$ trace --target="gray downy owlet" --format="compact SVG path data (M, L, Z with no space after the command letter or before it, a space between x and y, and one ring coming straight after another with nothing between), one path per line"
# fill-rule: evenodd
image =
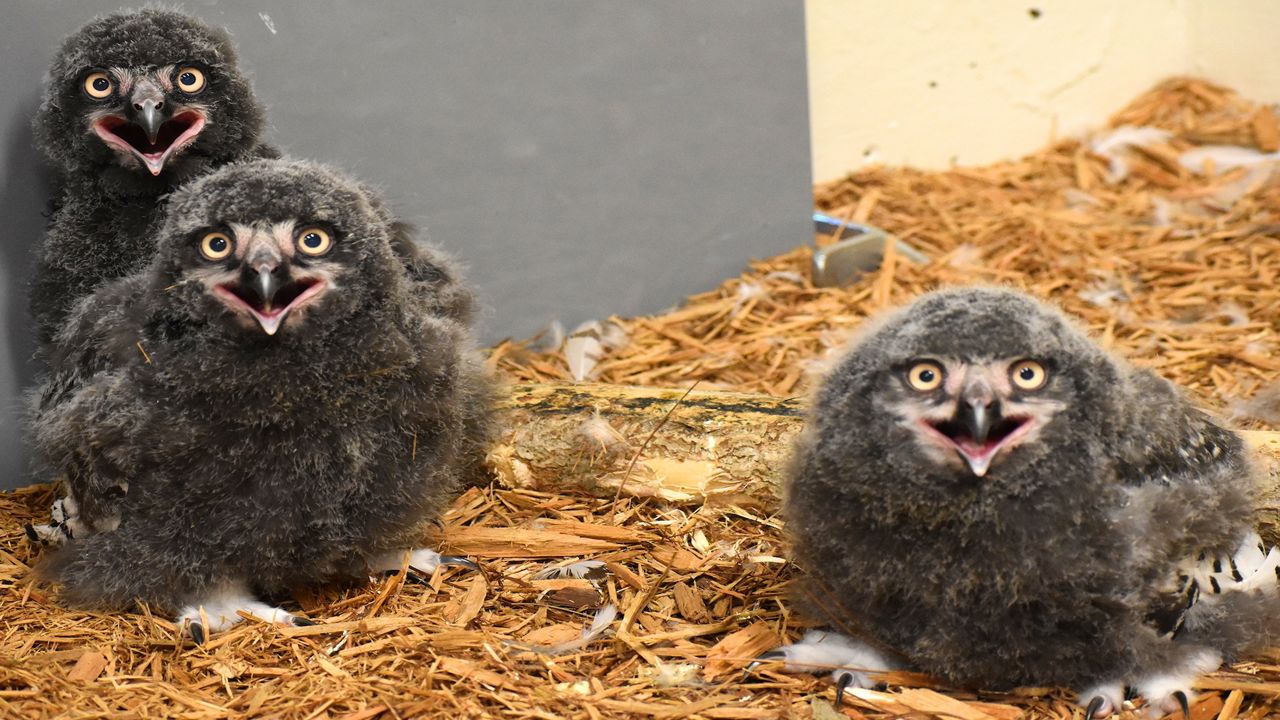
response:
M985 287L932 292L870 324L824 378L790 468L786 507L803 604L811 616L829 627L761 657L784 660L787 669L832 668L839 688L870 685L869 670L913 669L973 688L1058 685L1076 689L1091 719L1119 711L1129 687L1161 713L1186 707L1194 679L1242 653L1280 639L1280 598L1277 593L1278 552L1264 547L1252 527L1257 473L1239 436L1193 406L1171 383L1105 353L1060 312L1017 292Z
M240 621L239 610L279 623L305 621L261 600L302 585L349 579L398 568L426 524L435 521L461 485L482 474L493 390L466 325L445 311L431 286L414 281L395 249L396 227L375 193L334 171L305 161L260 160L230 165L184 186L168 202L150 267L103 287L77 305L58 340L59 353L101 357L100 368L34 422L36 446L52 470L65 476L78 521L92 530L66 542L40 565L42 576L63 582L62 598L75 606L123 608L138 600L172 610L197 640ZM411 568L424 573L453 560L423 548L408 555Z
M33 124L38 145L56 168L58 181L49 226L38 253L30 305L41 344L50 342L75 303L103 283L145 267L153 254L152 227L158 216L158 199L188 181L232 161L276 154L259 143L264 114L239 66L229 35L181 12L156 8L110 14L91 21L65 40L48 72L44 98Z
M180 12L157 7L110 14L93 20L65 40L48 73L44 99L34 123L38 145L59 172L49 227L38 250L30 303L47 372L35 413L47 412L75 393L81 383L109 364L108 359L84 348L72 352L55 341L76 304L103 284L145 268L153 257L162 196L233 161L279 155L260 141L264 113L239 65L228 33ZM386 207L378 207L392 225L392 246L412 278L444 313L466 324L473 313L474 295L434 249L414 240L411 227L392 218ZM29 528L33 540L55 546L78 533L90 532L73 497L61 497L53 505L50 522ZM119 308L104 307L93 317L110 324Z

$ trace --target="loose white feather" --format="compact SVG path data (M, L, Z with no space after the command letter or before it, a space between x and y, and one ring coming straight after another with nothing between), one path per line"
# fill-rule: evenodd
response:
M1179 163L1187 169L1198 174L1206 174L1211 169L1213 173L1219 174L1241 167L1250 167L1271 163L1280 162L1280 152L1264 153L1252 148L1232 145L1211 145L1194 148L1179 155Z
M590 626L583 629L581 636L577 639L550 646L528 645L520 643L509 643L510 645L529 651L547 655L557 655L583 648L601 636L618 615L617 606L608 603L597 611Z
M617 350L630 341L626 331L616 323L591 320L578 325L569 336L564 345L564 354L571 374L576 381L582 381L592 378L598 362L608 351Z
M538 580L569 578L595 580L604 578L606 574L604 562L597 560L584 560L565 565L558 565L545 568L533 575L533 579Z
M1122 151L1132 147L1143 147L1167 142L1172 135L1167 131L1152 127L1138 127L1125 125L1097 136L1091 141L1090 148L1096 154L1109 160L1109 171L1108 182L1113 183L1121 181L1128 175L1129 167Z

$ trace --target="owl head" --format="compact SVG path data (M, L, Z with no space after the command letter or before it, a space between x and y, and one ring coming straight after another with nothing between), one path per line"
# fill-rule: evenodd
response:
M1024 295L1003 289L976 287L929 293L871 326L832 370L819 392L814 417L822 437L848 438L854 457L886 465L906 481L957 483L995 482L1081 438L1101 432L1110 420L1107 387L1118 379L1111 359L1059 312Z
M209 165L245 156L256 143L262 124L262 112L236 62L235 51L227 34L183 13L151 8L102 16L66 38L49 71L43 101L35 120L36 139L47 156L66 173L90 173L125 185L167 187Z
M377 312L393 312L406 293L403 271L392 249L392 223L385 207L370 190L331 168L305 161L259 160L231 164L181 187L166 203L154 269L155 295L162 297L168 315L258 342L287 342L289 338L312 337L355 323L371 322Z

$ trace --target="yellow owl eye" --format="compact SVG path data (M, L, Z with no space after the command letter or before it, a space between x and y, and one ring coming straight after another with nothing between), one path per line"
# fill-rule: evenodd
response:
M301 253L311 256L319 256L327 253L332 244L332 240L328 232L318 227L308 227L301 230L297 235L296 245Z
M215 231L205 234L200 242L199 247L202 254L207 260L216 261L227 258L232 252L234 248L233 242L227 234L219 231Z
M196 93L203 89L205 85L205 76L203 72L197 68L193 67L184 67L177 72L176 77L176 83L179 89L185 93L191 94Z
M917 363L910 368L907 375L908 383L913 389L923 392L931 391L939 387L943 381L944 371L938 363L927 361Z
M1011 367L1011 381L1018 388L1022 390L1037 390L1044 386L1047 380L1047 371L1039 362L1027 359L1019 361Z
M83 88L85 93L90 97L96 99L103 99L110 96L113 88L113 84L106 72L99 71L95 71L86 76L83 82Z

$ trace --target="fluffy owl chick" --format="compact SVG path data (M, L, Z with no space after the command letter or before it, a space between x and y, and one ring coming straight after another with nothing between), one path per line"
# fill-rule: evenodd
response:
M175 611L197 639L239 621L238 609L277 622L294 622L294 616L258 600L294 587L399 568L404 557L417 570L430 571L442 558L428 549L406 555L426 523L435 520L469 473L479 472L490 423L491 384L474 352L467 327L440 312L440 299L412 280L393 247L395 228L369 190L320 165L261 159L227 167L186 185L172 196L157 239L157 257L146 271L109 284L81 303L74 320L59 337L61 350L74 354L91 348L103 367L35 421L36 444L51 468L65 475L79 521L96 532L69 541L42 564L44 576L62 581L64 599L77 606L120 608L138 600Z
M1057 311L1018 293L986 287L934 292L871 325L823 380L791 465L786 510L808 613L831 627L767 655L791 667L834 667L839 686L870 683L867 671L909 667L970 687L996 689L1022 685L1060 685L1077 689L1092 718L1118 711L1129 686L1162 712L1185 706L1194 678L1248 649L1280 639L1276 552L1261 547L1251 525L1255 473L1240 438L1191 405L1168 381L1109 356Z
M31 303L42 343L50 340L75 302L103 283L144 267L152 251L150 226L157 217L157 199L187 180L234 160L275 154L258 143L264 115L237 63L235 51L227 34L179 12L153 8L98 17L65 40L49 71L43 102L34 121L37 144L60 173L55 209L39 256Z

